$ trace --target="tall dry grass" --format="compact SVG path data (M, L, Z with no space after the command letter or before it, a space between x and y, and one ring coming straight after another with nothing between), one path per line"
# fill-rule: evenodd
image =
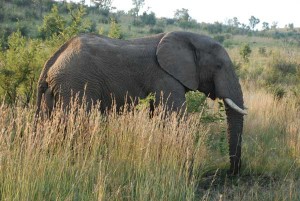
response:
M249 109L249 113L245 119L243 143L243 168L240 176L232 178L224 176L223 171L228 165L228 154L222 147L228 143L223 138L223 132L226 122L218 122L206 124L200 122L198 114L192 115L180 120L174 113L167 118L162 118L164 112L159 108L153 118L149 118L148 110L143 107L132 112L124 110L122 114L111 113L107 115L102 115L94 108L88 115L83 107L72 106L69 115L65 115L61 110L56 110L51 119L39 119L35 122L33 108L12 107L2 104L0 110L0 200L299 200L300 146L299 100L286 98L278 100L266 92L249 86L245 86L245 102Z
M162 112L149 119L148 111L144 109L131 112L125 111L121 116L113 112L106 116L102 115L95 109L88 115L83 107L78 108L72 107L68 116L60 110L55 111L51 120L38 120L35 127L32 108L25 108L17 107L11 108L3 104L0 108L0 125L1 129L0 142L0 181L0 194L1 200L146 200L192 200L195 196L196 181L199 171L205 164L206 149L204 143L207 131L199 122L197 118L193 117L179 121L175 114L165 119L161 118Z
M298 177L299 176L300 148L299 144L300 140L300 102L293 95L278 99L273 95L263 90L256 90L252 88L252 90L246 92L245 97L247 104L250 109L249 114L246 118L244 140L245 143L244 150L249 154L245 156L249 163L248 168L252 171L259 173L260 172L267 172L272 175L285 176L291 174Z

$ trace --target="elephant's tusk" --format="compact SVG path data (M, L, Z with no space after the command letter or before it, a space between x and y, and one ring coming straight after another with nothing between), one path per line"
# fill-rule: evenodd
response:
M242 109L234 103L231 99L227 98L224 99L224 100L232 109L241 114L246 115L247 115L247 112L243 109Z

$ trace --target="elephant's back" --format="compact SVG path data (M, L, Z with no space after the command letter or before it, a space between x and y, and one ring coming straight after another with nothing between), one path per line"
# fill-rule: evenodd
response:
M48 72L47 81L56 98L58 95L69 96L73 93L82 92L85 88L88 94L93 100L97 100L101 99L108 104L112 103L106 97L111 97L111 93L114 92L115 97L119 102L123 102L126 94L133 97L144 97L144 86L145 80L144 76L147 68L152 68L155 64L155 44L148 41L143 43L135 41L112 40L108 38L95 35L82 35L73 39L66 49L59 56ZM152 44L152 48L148 46L144 44Z

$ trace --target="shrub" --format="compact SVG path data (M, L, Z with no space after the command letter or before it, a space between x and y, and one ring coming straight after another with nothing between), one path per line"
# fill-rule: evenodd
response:
M148 15L145 11L141 17L140 17L142 22L146 25L149 25L154 26L156 23L156 17L154 12L152 12L149 14Z
M108 37L112 38L121 39L122 37L121 26L119 24L118 25L114 19L112 19L110 25L110 30L108 36Z
M162 28L156 27L152 27L149 29L149 33L151 34L155 34L162 33L164 32L164 29Z
M35 84L37 80L37 75L35 74L39 71L35 68L39 67L39 63L37 62L35 57L37 52L39 51L39 46L37 41L32 41L32 40L27 43L26 39L22 36L20 30L11 35L8 39L8 50L0 54L0 61L1 59L0 68L0 86L4 93L5 97L5 101L11 104L16 102L17 98L22 97L22 101L26 104L29 103L32 98L34 92Z
M263 56L267 56L267 52L265 47L259 47L259 51L258 49L259 54Z
M59 15L57 6L55 5L54 5L51 10L51 11L48 15L44 16L43 24L38 28L40 33L43 38L46 38L50 37L54 34L58 35L63 32L66 23L65 19L61 16Z
M248 63L249 62L249 58L251 54L252 51L249 44L247 44L243 45L240 49L240 54L242 57L244 61L244 62Z
M221 43L223 43L225 39L225 36L223 35L216 35L212 38Z
M290 60L287 60L279 54L273 54L273 58L269 64L269 67L266 73L266 81L268 85L271 85L283 83L287 84L296 83L300 81L300 65L294 61Z
M285 76L290 74L293 75L297 73L297 68L300 66L296 63L292 62L281 59L277 59L279 60L275 60L272 66L272 67L275 71L279 71L281 73Z
M274 87L270 87L270 90L273 95L275 99L280 100L285 96L287 92L286 91L284 87L280 86L272 86Z
M223 102L218 102L219 109L218 112L211 113L208 109L207 98L204 94L198 91L191 91L186 94L186 98L187 112L190 113L201 113L201 121L207 123L223 121L224 119L224 107Z

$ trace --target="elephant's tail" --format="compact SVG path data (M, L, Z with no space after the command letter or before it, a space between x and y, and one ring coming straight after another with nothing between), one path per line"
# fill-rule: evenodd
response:
M40 83L37 93L37 102L36 117L38 117L40 115L45 116L43 115L50 116L54 106L54 97L53 93L50 88L49 88L47 83Z

